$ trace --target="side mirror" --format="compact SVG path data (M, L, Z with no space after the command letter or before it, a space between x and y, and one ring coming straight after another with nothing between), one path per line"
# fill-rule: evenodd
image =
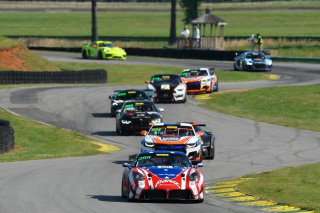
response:
M195 167L195 168L199 168L204 167L204 164L202 163L198 163Z
M204 133L202 131L198 131L197 134L198 136L202 136Z
M147 136L147 131L146 130L142 130L141 132L140 130L140 134L145 136L146 134Z
M109 99L112 100L112 96L109 96Z
M160 112L164 112L164 109L162 108L158 108L159 113Z
M126 163L124 163L123 162L122 167L127 168L128 168L130 164Z

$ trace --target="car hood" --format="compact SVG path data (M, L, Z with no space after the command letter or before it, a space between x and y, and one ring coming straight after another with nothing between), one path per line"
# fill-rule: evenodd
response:
M176 177L183 172L186 168L187 167L182 167L164 166L160 166L154 167L148 167L145 169L159 178L164 179L172 179Z

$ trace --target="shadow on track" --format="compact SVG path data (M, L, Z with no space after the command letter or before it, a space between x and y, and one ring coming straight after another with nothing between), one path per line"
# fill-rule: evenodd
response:
M99 200L99 201L110 202L127 202L127 199L122 198L121 196L109 195L87 195L88 197Z
M111 118L111 116L112 118L111 113L92 113L92 116L96 118Z
M119 134L115 131L99 131L91 133L92 135L101 136L119 136Z

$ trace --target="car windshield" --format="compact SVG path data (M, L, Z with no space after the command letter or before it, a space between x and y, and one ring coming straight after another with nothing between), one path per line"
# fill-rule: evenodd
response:
M246 57L246 59L263 59L266 57L264 55L260 54L247 54Z
M207 71L205 70L192 70L188 71L183 71L181 75L181 76L188 77L194 77L203 76L207 76Z
M100 42L99 47L107 47L111 48L115 47L114 44L110 43L101 43Z
M142 91L138 91L132 90L134 91L122 91L118 93L115 99L116 100L144 100L148 99L148 96Z
M179 76L169 75L155 75L157 76L152 76L151 79L150 83L166 82L170 83L179 84L181 81Z
M170 136L177 137L194 136L195 134L193 128L188 126L187 127L183 126L154 126L150 129L149 134L149 135L162 136Z
M127 103L123 106L123 110L125 113L128 112L156 112L157 110L155 106L152 102L136 102L132 103Z
M159 154L152 153L148 154L142 154L137 157L134 163L136 167L159 167L163 166L168 167L190 167L191 165L189 160L186 155L170 153L171 154Z

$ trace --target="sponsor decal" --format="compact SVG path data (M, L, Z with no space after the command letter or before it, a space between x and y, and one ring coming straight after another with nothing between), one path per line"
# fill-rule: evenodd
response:
M169 154L156 154L156 156L160 156L169 157Z
M128 91L128 94L135 94L137 92L135 91Z
M181 139L178 137L162 137L161 140L166 141L178 141Z
M142 156L137 159L139 160L146 160L151 159L151 158L150 154L149 156Z
M156 187L161 184L173 184L176 185L180 190L180 186L179 183L173 180L169 179L163 179L165 180L160 180L156 183L155 187Z

